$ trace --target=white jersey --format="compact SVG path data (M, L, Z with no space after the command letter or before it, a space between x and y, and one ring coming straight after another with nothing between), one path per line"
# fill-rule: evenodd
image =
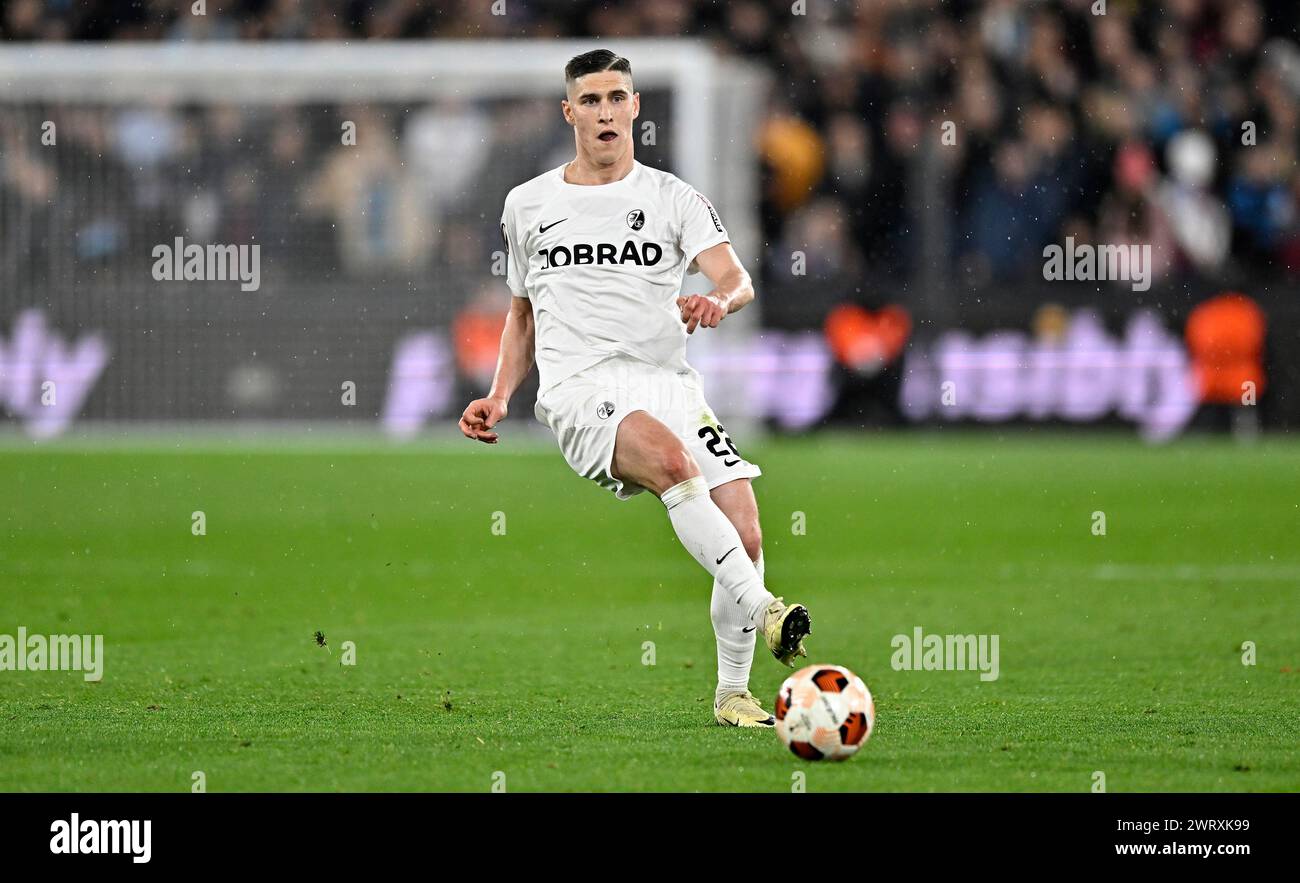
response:
M535 353L542 391L610 356L622 354L669 369L685 371L686 330L675 302L685 273L698 271L692 262L701 251L730 239L710 202L675 176L634 162L631 172L619 181L602 185L577 185L564 181L564 165L514 188L507 196L501 224L507 251L507 283L514 296L530 298L535 319Z

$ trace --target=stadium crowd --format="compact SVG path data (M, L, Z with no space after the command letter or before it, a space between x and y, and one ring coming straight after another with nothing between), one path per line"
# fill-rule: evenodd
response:
M976 284L1038 275L1044 246L1065 241L1153 243L1157 281L1186 274L1300 275L1300 53L1295 0L1096 1L937 0L565 2L507 0L503 16L489 3L394 0L210 0L198 16L191 0L5 0L0 3L0 31L8 41L397 39L589 35L616 49L619 37L689 35L768 67L776 87L760 133L765 175L762 221L771 277L781 277L791 251L803 250L825 298L793 300L783 324L817 323L849 291L874 278L907 279L936 262L948 277ZM312 260L317 267L420 269L432 258L471 296L493 242L476 221L495 212L508 182L473 190L480 204L465 204L466 182L497 155L517 149L501 117L549 130L558 156L567 134L548 102L521 121L518 110L460 106L334 108L335 113L137 107L121 113L82 108L66 113L68 150L48 156L31 147L30 122L0 121L0 176L5 214L45 223L50 205L70 213L78 259L99 260L131 236L128 224L161 225L151 211L233 241L248 233L333 243L333 260ZM92 207L49 199L61 175L92 154L108 165ZM352 156L312 130L336 132L339 115L391 128L393 139L365 139ZM8 240L8 250L59 246ZM430 226L440 229L439 244L430 250ZM266 192L278 188L289 196L267 202ZM129 218L112 207L130 204Z

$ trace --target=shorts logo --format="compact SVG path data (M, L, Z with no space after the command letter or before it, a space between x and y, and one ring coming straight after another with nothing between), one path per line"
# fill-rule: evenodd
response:
M598 417L603 420L613 415L615 408L614 403L606 401L597 406L596 412Z
M644 225L645 219L645 215L642 210L638 209L630 212L627 216L627 222L630 228L634 230L640 230Z

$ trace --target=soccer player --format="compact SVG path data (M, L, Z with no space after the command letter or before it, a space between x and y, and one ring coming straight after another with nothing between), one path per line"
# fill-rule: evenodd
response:
M762 471L741 456L703 397L700 374L685 361L686 335L712 327L753 300L753 287L711 202L675 176L637 164L633 156L633 125L640 108L629 61L605 49L573 57L566 67L563 115L575 134L576 159L514 188L506 198L501 227L507 251L507 283L513 295L501 340L497 368L488 396L469 403L458 424L465 437L497 444L496 424L506 417L508 401L536 360L541 377L534 415L551 428L570 467L625 500L647 489L661 499L680 542L714 578L711 612L719 659L714 718L721 724L748 727L773 726L774 720L747 689L757 631L777 660L792 667L811 628L807 608L775 598L764 586L760 524L751 479ZM687 272L703 272L714 287L707 295L680 296L681 282Z

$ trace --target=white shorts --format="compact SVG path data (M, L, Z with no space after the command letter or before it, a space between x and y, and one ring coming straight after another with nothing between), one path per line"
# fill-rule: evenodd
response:
M577 473L614 492L623 501L645 490L641 486L619 480L610 474L617 429L622 419L635 410L644 410L677 434L700 468L709 489L739 478L752 478L761 475L761 470L741 456L704 398L700 376L693 368L681 373L627 356L613 356L558 383L538 398L534 412L537 419L551 428L569 465Z

